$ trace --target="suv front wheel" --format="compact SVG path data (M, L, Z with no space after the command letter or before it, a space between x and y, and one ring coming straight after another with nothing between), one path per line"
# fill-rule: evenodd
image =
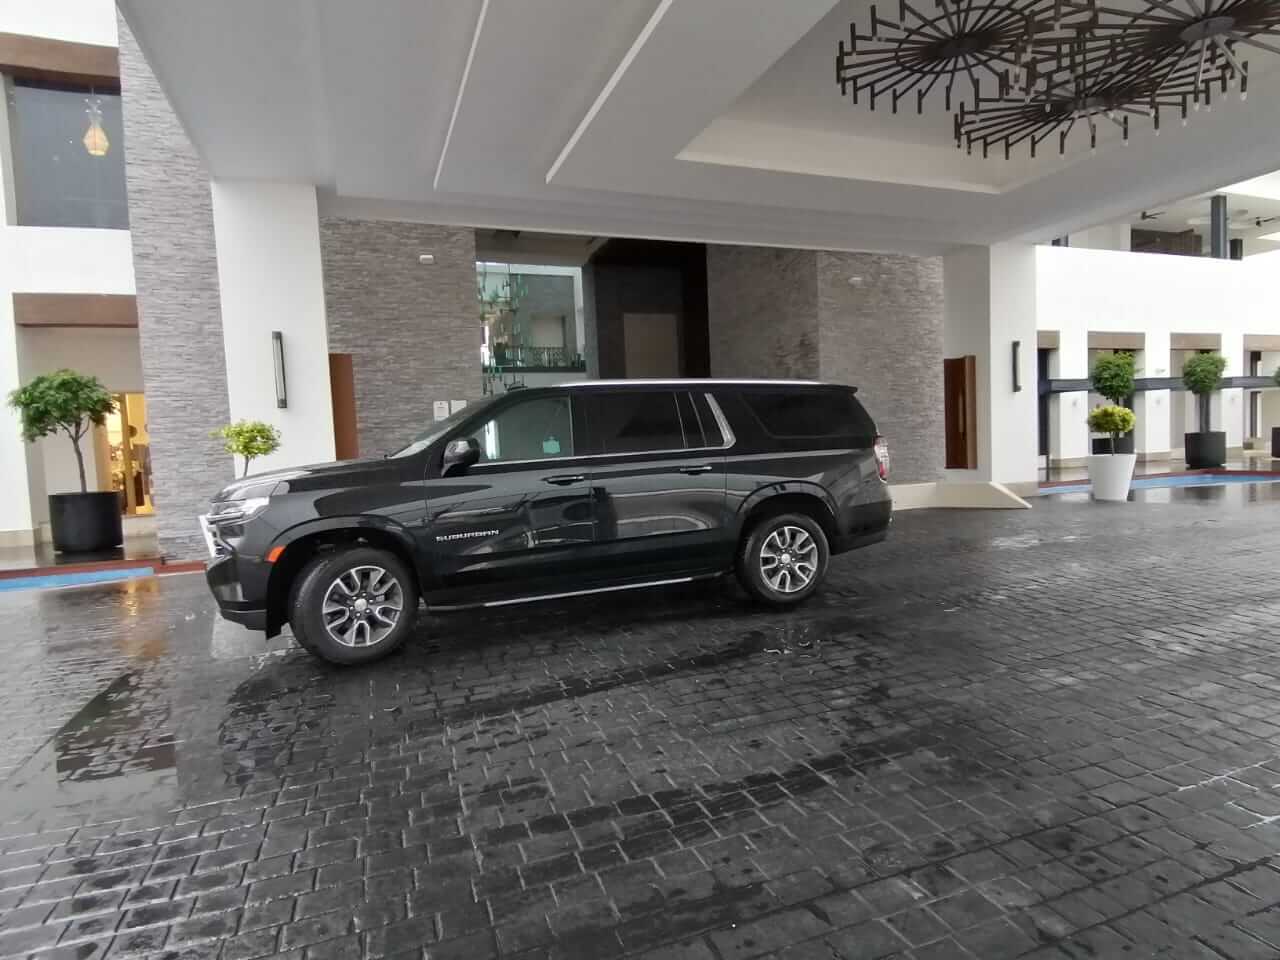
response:
M765 519L755 526L744 540L739 551L737 566L738 575L745 588L757 598L771 605L783 607L801 602L815 591L825 574L829 557L828 541L820 525L806 514L787 513Z
M343 664L363 663L382 658L399 647L412 631L418 608L418 593L415 580L395 554L369 547L355 547L318 555L301 571L290 607L290 624L300 645L323 660Z

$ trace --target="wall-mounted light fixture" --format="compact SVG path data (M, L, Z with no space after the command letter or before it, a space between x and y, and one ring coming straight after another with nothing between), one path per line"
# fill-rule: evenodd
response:
M273 331L271 335L272 340L276 397L278 408L283 409L288 407L283 335L281 331Z
M425 265L433 265L435 261L434 255L429 253L424 253L419 255L418 259L420 264Z
M1020 377L1020 352L1021 340L1014 340L1012 343L1011 355L1012 359L1012 386L1013 392L1020 392L1022 388Z

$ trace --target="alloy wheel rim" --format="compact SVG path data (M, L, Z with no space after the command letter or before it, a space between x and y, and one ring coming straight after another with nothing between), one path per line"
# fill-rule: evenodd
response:
M806 588L816 576L819 556L817 544L809 532L797 526L784 525L771 532L762 545L759 563L762 576L771 589L784 594L796 593Z
M371 647L383 641L394 630L404 609L404 592L398 579L384 568L376 565L362 565L347 569L330 584L323 598L322 612L325 628L332 639L344 647L357 648Z

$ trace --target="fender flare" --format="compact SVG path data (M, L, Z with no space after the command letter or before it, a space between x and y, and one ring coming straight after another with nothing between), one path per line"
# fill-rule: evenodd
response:
M354 531L367 530L391 536L409 557L411 569L418 578L420 589L424 589L429 571L423 569L415 543L408 529L402 524L382 517L366 515L335 515L305 520L278 533L272 538L270 548L284 547L287 552L290 545L304 538L317 534L336 531ZM269 598L268 603L268 636L273 635L272 610ZM274 564L269 584L276 583ZM274 626L277 633L280 625L275 622ZM273 588L269 586L269 596Z
M353 530L368 529L391 535L413 555L415 544L413 538L402 524L382 517L367 515L336 515L306 520L278 533L271 541L271 549L280 546L287 547L299 539L319 533L341 530Z
M803 495L813 497L825 506L832 529L838 529L838 512L835 500L827 490L818 484L809 481L797 480L783 480L770 483L755 490L743 500L738 509L737 520L737 530L740 534L750 514L770 500L785 495Z

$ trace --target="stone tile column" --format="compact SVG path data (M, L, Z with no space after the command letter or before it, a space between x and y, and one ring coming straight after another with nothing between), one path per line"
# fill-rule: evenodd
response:
M154 484L157 531L164 552L187 557L202 556L206 548L195 517L207 509L210 497L233 476L232 460L209 433L230 419L209 177L123 18L118 18L127 184L142 358Z

